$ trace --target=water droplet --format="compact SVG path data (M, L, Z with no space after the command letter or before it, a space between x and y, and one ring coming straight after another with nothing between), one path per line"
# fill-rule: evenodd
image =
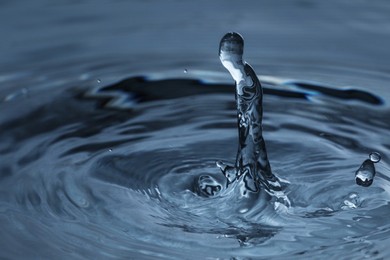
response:
M381 159L381 155L377 152L372 152L371 154L370 152L369 159L374 163L378 163Z
M376 172L373 161L370 160L370 159L366 159L368 160L365 160L356 172L355 175L355 179L357 184L361 186L366 187L370 186L373 182L373 179L376 173Z
M183 72L186 73L189 71L186 69L185 68Z
M109 153L110 152L114 151L112 149L108 149Z
M101 80L99 79L97 79L97 83L101 83Z

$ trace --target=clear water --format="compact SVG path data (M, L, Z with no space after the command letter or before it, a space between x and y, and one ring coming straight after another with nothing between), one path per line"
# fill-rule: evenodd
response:
M0 41L0 137L0 257L8 259L33 258L99 259L116 258L155 259L227 259L290 258L384 259L390 256L388 245L390 241L389 172L390 127L388 83L390 79L388 54L390 22L388 4L384 1L350 3L346 1L313 2L289 1L282 5L259 1L249 4L199 1L195 2L121 1L40 1L32 3L0 2L1 30L7 39ZM210 181L223 182L224 178L215 161L234 162L238 146L234 83L219 62L217 51L219 40L224 33L233 30L241 32L246 38L246 60L254 67L264 87L263 134L273 172L290 183L285 190L291 203L291 208L276 208L260 197L242 210L242 201L233 196L201 196L198 184L201 176L210 176ZM355 175L364 160L377 160L370 152L378 152L381 156L372 185L366 188L356 184Z
M256 74L251 66L243 60L244 41L241 35L235 32L229 32L222 37L219 47L219 57L223 66L228 70L235 82L235 95L237 110L238 148L235 164L230 165L220 161L216 163L226 178L226 185L216 185L207 181L205 186L200 178L199 184L202 190L206 189L206 194L208 189L217 192L221 190L220 186L226 186L226 189L234 191L233 195L236 199L243 198L237 202L240 208L239 213L245 213L250 210L252 204L268 204L270 199L276 199L278 204L282 202L285 206L289 207L290 203L285 193L283 192L282 181L272 172L266 149L263 133L262 121L263 119L263 88ZM360 171L363 173L369 172L367 171Z

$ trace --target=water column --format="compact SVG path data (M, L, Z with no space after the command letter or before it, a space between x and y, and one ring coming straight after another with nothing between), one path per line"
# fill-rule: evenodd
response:
M289 204L287 197L284 194L279 180L272 172L268 158L264 139L262 135L262 126L263 108L262 104L263 96L263 92L262 87L254 71L250 65L242 59L244 43L243 38L237 33L233 32L225 34L220 42L219 55L222 64L229 72L235 81L236 87L237 116L238 120L239 145L235 165L231 166L221 162L216 162L227 179L229 185L235 182L240 182L239 188L241 196L248 197L250 193L257 193L263 189L268 193L279 199L285 204Z

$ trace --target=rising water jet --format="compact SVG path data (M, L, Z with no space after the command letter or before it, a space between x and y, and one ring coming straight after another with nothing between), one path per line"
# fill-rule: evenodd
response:
M263 90L260 82L251 66L243 60L243 56L244 40L240 34L233 32L224 35L220 42L219 51L219 55L222 65L229 71L235 82L239 140L238 150L235 165L233 166L218 161L217 165L227 179L227 185L236 183L241 197L247 197L252 193L258 193L263 189L274 198L286 205L290 205L288 198L284 193L281 180L272 173L271 167L269 162L264 139L262 133L263 103Z

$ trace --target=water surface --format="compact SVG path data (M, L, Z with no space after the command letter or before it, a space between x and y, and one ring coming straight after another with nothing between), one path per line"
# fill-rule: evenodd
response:
M389 257L389 163L390 133L388 81L389 7L385 1L351 4L346 1L315 2L289 1L281 5L259 2L249 4L217 2L156 2L60 1L54 4L44 0L32 3L1 2L2 32L8 37L0 43L0 125L0 203L1 257L13 259L26 258L99 258L176 259L285 258L365 258L381 259ZM290 183L285 189L292 206L286 209L260 203L249 205L250 210L243 212L235 196L202 196L196 186L200 177L209 175L222 184L224 177L214 163L219 160L234 161L237 147L237 132L234 84L219 62L217 51L220 36L233 29L242 33L247 41L245 59L252 64L264 87L263 133L273 172ZM377 172L371 187L356 186L355 173L373 151L381 153L382 160L375 165Z

